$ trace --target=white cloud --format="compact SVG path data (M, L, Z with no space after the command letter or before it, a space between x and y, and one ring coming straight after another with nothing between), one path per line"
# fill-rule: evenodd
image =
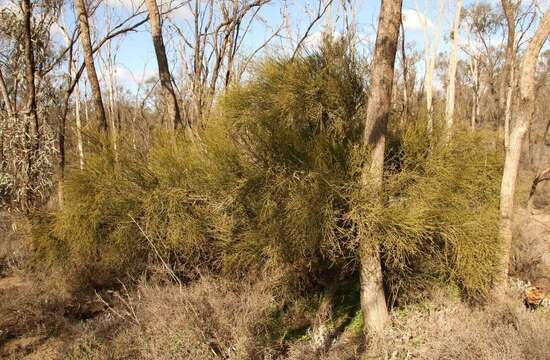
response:
M320 31L311 34L305 39L303 44L303 48L307 48L312 50L314 49L318 49L320 46L322 42L324 33ZM338 32L334 32L333 35L333 39L337 41L338 40L342 37L342 34Z
M124 85L133 84L139 84L143 83L148 80L157 76L157 72L150 70L144 70L136 74L125 67L118 65L114 69L116 79L119 84L126 84Z
M411 9L406 9L402 11L403 25L406 30L417 31L422 30L425 26L429 28L433 27L433 23L423 14L418 11Z
M173 20L183 20L188 18L192 15L190 11L186 1L178 0L157 0L157 3L161 12L165 12L169 11L167 17ZM116 8L123 9L130 12L145 11L146 9L143 0L108 0L108 3L112 6Z

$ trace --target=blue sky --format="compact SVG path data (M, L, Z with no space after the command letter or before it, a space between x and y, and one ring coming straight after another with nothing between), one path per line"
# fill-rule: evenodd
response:
M148 26L143 26L138 32L127 35L121 42L120 49L118 53L118 64L136 74L142 73L145 65L148 73L157 68L154 57L154 51L151 41ZM250 51L263 42L273 29L280 25L282 21L281 10L281 2L275 1L263 9L261 15L269 25L259 24L247 37L245 46ZM375 37L375 33L378 17L380 2L379 0L358 1L358 29L360 36L368 41L372 41ZM292 25L295 31L298 27L301 36L309 22L304 13L305 1L298 1L290 10ZM421 50L423 40L423 34L416 21L412 21L415 26L407 28L407 41L414 41ZM436 0L430 0L434 3L434 8L428 9L428 18L437 17L437 4ZM325 21L321 19L312 31L313 36L324 28ZM167 36L167 49L175 51L178 45ZM404 1L404 9L415 10L414 0ZM177 24L183 24L186 20L177 16L170 19ZM337 17L336 7L333 11L333 18ZM425 0L420 0L421 4Z
M148 78L155 77L157 69L148 25L144 25L136 32L128 34L113 41L112 48L117 49L116 54L117 75L119 83L130 89L136 89L136 83ZM437 22L439 7L439 0L404 0L403 10L406 32L406 41L414 43L420 53L423 48L422 20L426 22L431 33ZM244 46L245 50L250 52L263 42L266 37L284 21L281 15L283 0L273 0L271 4L264 7L260 13L261 21L257 23L247 37ZM357 21L359 38L363 39L362 48L370 48L375 37L380 5L380 0L352 0L357 8ZM184 29L191 15L185 6L170 14L165 21L165 37L166 47L173 64L173 71L179 71L179 66L175 65L179 43L176 36L171 36L170 26L174 25ZM318 0L288 0L291 25L296 37L301 36L309 22L305 9L315 7ZM447 0L443 22L443 31L439 51L446 51L447 47L446 37L453 18L455 0ZM113 17L122 19L140 0L107 0L113 9ZM337 22L335 31L342 31L343 23L339 7L340 1L335 0L331 14L331 18ZM98 30L104 28L105 15L104 10L99 9L94 19ZM322 20L312 30L313 40L321 32L326 25L326 21ZM500 0L464 0L464 7L479 1L491 3L499 7ZM67 24L75 21L71 9L67 8L65 14ZM269 51L283 51L280 47L273 46ZM545 0L540 0L543 10L549 1ZM181 4L183 0L173 0L171 4ZM17 0L0 0L0 4L4 2ZM57 36L58 40L62 41L61 37Z

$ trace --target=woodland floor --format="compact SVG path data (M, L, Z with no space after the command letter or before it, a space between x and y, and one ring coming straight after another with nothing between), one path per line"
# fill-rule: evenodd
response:
M99 300L96 294L91 294L76 303L69 295L55 294L55 288L50 287L51 279L31 279L16 267L2 266L0 273L0 359L95 359L93 344L87 340L91 337L99 337L108 342L110 338L115 337L127 323L118 319L115 312L119 304L107 293L101 295L109 305ZM515 248L515 276L523 281L550 289L550 212L539 211L531 214L524 210L519 210L516 219L516 243L523 244Z

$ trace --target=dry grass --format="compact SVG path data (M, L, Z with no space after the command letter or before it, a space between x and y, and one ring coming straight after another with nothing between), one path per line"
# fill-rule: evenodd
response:
M205 360L230 359L331 360L388 359L494 360L547 359L548 337L550 333L550 310L545 307L531 312L523 306L518 295L513 293L506 302L473 308L449 295L442 293L423 303L395 309L392 314L392 326L386 335L383 350L365 346L361 332L362 322L360 310L353 319L334 311L322 326L332 332L342 321L341 316L346 317L345 327L322 349L315 342L314 327L320 325L311 321L312 314L319 313L319 302L304 304L285 302L269 280L254 284L239 283L206 276L187 286L142 284L134 291L117 293L106 299L112 308L89 320L74 321L69 302L44 295L50 292L23 281L10 288L10 293L0 291L0 328L11 330L0 339L1 354L9 359L19 359L26 355L37 356L47 350L52 354L48 359L94 360L121 359L182 359ZM296 334L289 337L289 331L299 322L307 326L302 335ZM300 317L310 318L301 322Z
M141 285L134 296L131 312L126 310L126 314L137 314L127 317L130 324L128 331L122 332L109 344L109 348L105 353L118 352L117 358L162 359L256 359L266 358L277 352L277 344L271 342L273 314L278 310L274 297L261 286L238 284L206 277L188 287L171 286Z
M25 231L24 226L24 222L18 220L16 216L7 212L0 212L0 275L7 273L12 269L20 265L25 255L25 250L23 242L21 240Z
M550 214L546 213L539 213L531 214L524 210L519 210L516 212L512 264L511 271L513 276L520 278L525 281L528 281L549 291L550 287Z
M393 315L393 328L388 332L385 359L424 359L497 360L548 359L548 352L550 328L550 314L549 310L528 311L518 299L511 298L505 302L486 306L482 308L471 308L459 302L453 302L448 299L414 308L398 310Z

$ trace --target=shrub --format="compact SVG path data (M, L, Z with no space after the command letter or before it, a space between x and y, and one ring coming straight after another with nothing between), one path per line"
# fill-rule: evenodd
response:
M67 177L65 204L63 208L36 221L35 242L40 254L98 284L142 272L151 261L161 261L181 278L193 278L201 268L234 278L256 271L284 269L288 289L303 290L319 289L356 271L358 232L381 243L388 287L394 299L439 284L452 284L469 297L482 297L491 283L499 244L496 228L500 158L483 143L483 135L457 132L448 143L439 132L429 136L420 122L391 132L388 141L386 184L383 202L374 201L373 194L359 185L360 172L369 151L361 146L365 99L360 65L343 42L334 44L326 42L319 52L295 60L269 59L259 66L249 81L228 90L218 101L218 107L196 141L189 141L177 135L158 133L147 151L136 151L121 144L117 160L107 147L100 146L87 158L85 170L73 169Z
M445 284L459 287L467 297L483 297L489 289L495 273L500 249L498 234L498 199L502 162L499 153L484 146L488 135L457 131L449 142L442 136L433 135L431 143L423 123L409 125L399 132L393 131L390 136L383 207L367 201L361 188L353 196L354 206L353 219L358 225L364 227L369 237L381 243L383 259L391 294L409 295L437 284Z

